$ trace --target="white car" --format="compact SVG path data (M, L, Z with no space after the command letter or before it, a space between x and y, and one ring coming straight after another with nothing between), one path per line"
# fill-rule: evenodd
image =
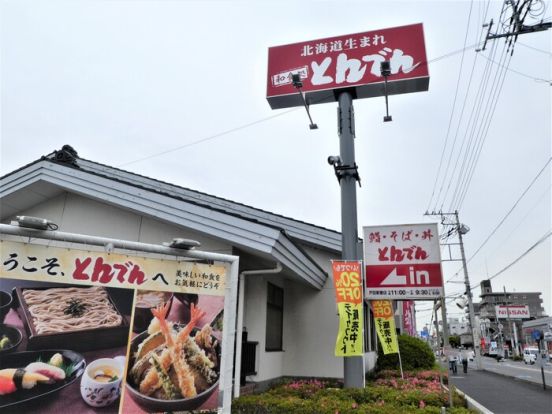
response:
M523 359L525 364L533 364L536 362L539 352L538 348L525 348L523 351Z

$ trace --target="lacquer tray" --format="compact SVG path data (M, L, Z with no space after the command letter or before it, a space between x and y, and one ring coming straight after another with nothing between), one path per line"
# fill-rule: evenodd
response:
M23 291L28 289L35 290L43 290L51 288L56 288L56 286L48 287L27 287L23 288L17 287L13 289L13 296L16 302L17 312L23 323L27 337L27 350L36 350L52 348L69 348L76 351L87 351L110 348L119 347L127 344L129 336L129 323L127 319L119 310L116 304L110 296L108 291L108 297L116 312L122 317L122 321L119 326L109 327L103 327L57 333L51 333L41 334L37 333L30 312L23 296ZM71 287L65 285L61 287Z

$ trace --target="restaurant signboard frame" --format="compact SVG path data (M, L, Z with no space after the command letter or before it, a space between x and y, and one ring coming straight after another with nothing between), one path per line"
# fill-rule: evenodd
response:
M292 81L292 75L298 75L302 83L301 92L308 105L337 101L340 89L352 91L356 99L415 92L427 91L429 87L429 76L422 23L408 25L320 39L279 46L270 47L268 55L267 99L272 109L278 109L303 105L303 100ZM390 61L390 74L387 78L387 86L379 65L384 61Z
M364 227L364 255L366 286L365 298L369 299L422 300L435 300L443 297L444 293L438 227L437 223L375 226Z

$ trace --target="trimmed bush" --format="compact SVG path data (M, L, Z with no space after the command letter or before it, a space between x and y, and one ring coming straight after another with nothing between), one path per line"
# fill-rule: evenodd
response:
M461 344L461 340L460 336L454 335L450 336L449 337L449 342L450 346L454 348L458 348Z
M426 369L433 369L435 362L435 357L432 350L426 342L420 339L406 335L399 335L398 340L402 363L403 371ZM395 370L399 370L399 363L398 354L392 354L384 355L380 346L378 351L377 370L384 370L388 369Z
M439 375L437 371L428 371L406 372L404 379L399 378L396 371L381 371L376 380L369 382L364 389L350 389L336 388L334 383L323 380L298 380L290 381L277 385L265 393L240 397L232 402L232 414L360 414L364 413L379 414L394 414L398 413L413 414L440 414L442 406L448 406L448 392L442 390L439 384ZM462 407L465 403L460 396L455 396L455 407L446 411L450 414L474 414L469 410Z

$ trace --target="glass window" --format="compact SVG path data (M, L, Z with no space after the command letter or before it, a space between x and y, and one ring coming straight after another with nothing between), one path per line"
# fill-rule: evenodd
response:
M267 313L265 351L282 351L283 343L283 289L268 282L267 289Z

